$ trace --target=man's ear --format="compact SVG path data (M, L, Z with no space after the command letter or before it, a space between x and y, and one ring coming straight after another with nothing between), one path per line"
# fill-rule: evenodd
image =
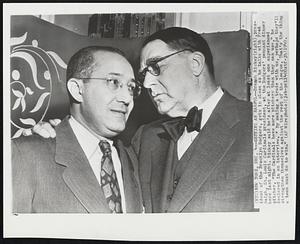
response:
M199 76L202 72L204 68L205 64L205 58L203 54L200 52L196 51L192 53L191 58L191 66L193 73L195 76Z
M83 100L82 96L83 90L83 81L80 79L78 79L72 78L68 80L67 84L67 88L69 92L73 99L74 99L78 102L82 102Z

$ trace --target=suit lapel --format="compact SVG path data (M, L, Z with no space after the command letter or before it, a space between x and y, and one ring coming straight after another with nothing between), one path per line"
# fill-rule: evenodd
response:
M171 140L172 136L169 132L169 123L172 127L173 123L172 119L162 123L162 127L156 129L155 133L157 137L151 144L149 148L149 153L146 162L139 162L142 168L140 168L142 185L142 187L144 182L143 192L144 198L144 203L146 208L146 212L161 212L165 210L166 202L166 196L168 192L168 187L171 174L173 157L173 152L175 145L175 141ZM145 187L145 182L149 184L149 185Z
M176 146L176 142L177 136L176 136L178 128L178 122L182 120L182 117L169 120L162 123L163 131L158 131L158 135L161 141L161 142L157 144L160 148L153 148L151 158L153 162L157 162L164 163L164 167L161 181L161 190L159 208L155 212L165 212L168 206L167 197L169 191L169 187L171 179L173 179L172 172L173 174L173 167L174 157L177 157L177 155L174 155ZM162 153L158 153L161 151L165 152L163 154L164 158L162 162L159 162L163 159L160 158ZM153 172L158 172L155 168Z
M103 193L91 167L72 130L66 118L57 128L56 151L56 162L66 167L63 173L63 178L66 184L86 210L91 213L104 212L110 212Z
M160 213L161 211L164 212L167 208L167 197L169 189L170 181L173 178L172 173L173 173L172 169L173 165L175 148L176 144L175 141L171 140L169 146L168 151L166 157L166 165L165 170L163 175L162 186L161 198ZM151 153L155 154L155 152L153 152Z
M194 146L188 165L181 178L174 193L173 197L170 203L168 211L171 212L180 212L186 206L201 187L206 180L218 165L226 154L226 153L234 143L235 139L231 132L231 128L239 121L235 107L231 106L230 97L225 93L223 97L219 102L211 116L194 141L192 146Z
M137 181L138 177L138 170L134 170L134 168L137 168L138 163L135 154L131 148L126 148L120 140L117 141L117 146L119 153L120 160L122 165L122 174L124 183L124 187L126 206L126 212L128 213L141 212L142 210L142 200L141 191L139 185Z

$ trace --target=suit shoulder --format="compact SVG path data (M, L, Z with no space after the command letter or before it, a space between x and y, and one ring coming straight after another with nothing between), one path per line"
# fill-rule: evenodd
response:
M252 106L253 108L252 102L248 101L240 100L236 99L237 101L237 105L240 110L252 111Z
M14 139L12 139L12 146L13 148L17 148L20 150L30 152L41 152L45 150L53 149L56 140L52 138L44 138L38 135L32 135L30 136L22 136L18 138Z
M222 98L221 101L223 101L228 105L230 106L234 106L238 108L238 110L244 111L242 110L248 111L252 111L252 103L249 101L242 100L237 98L229 93L230 92L225 91L224 94L224 101Z
M33 144L31 145L37 144L42 145L46 144L50 144L54 142L56 140L52 138L45 138L41 136L37 135L33 134L35 135L25 136L21 136L17 138L13 139L12 138L12 142L19 145L26 144Z
M156 120L147 124L145 124L139 127L139 128L133 137L131 141L131 143L135 151L138 152L142 143L147 142L152 142L156 140L155 138L156 138L157 133L163 130L162 125L165 121L169 120L169 118L164 118L162 119Z
M237 104L237 108L239 112L241 118L243 118L245 120L252 120L252 104L251 102L238 100Z
M163 123L171 119L169 118L161 118L163 119L156 120L142 126L141 127L145 133L146 132L156 130L161 128L162 124Z
M251 118L252 120L252 103L249 101L241 100L233 96L230 95L226 97L229 97L227 105L230 107L235 107L239 115L242 119L248 120Z
M157 120L156 120L147 124L145 124L141 126L140 127L136 133L135 136L141 138L146 138L147 140L151 140L154 136L155 138L157 134L164 131L162 124L172 119L170 118L165 118Z
M22 175L21 171L23 171L25 175L32 176L36 169L48 167L49 163L53 161L56 149L55 144L55 139L51 138L43 138L36 135L26 137L22 136L22 137L16 139L12 139L11 144L11 154L12 166L13 172L16 178L16 179Z

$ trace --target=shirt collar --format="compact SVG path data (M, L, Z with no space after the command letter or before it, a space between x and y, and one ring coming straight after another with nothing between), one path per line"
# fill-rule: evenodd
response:
M224 93L221 88L222 87L218 87L216 91L207 99L201 104L198 107L198 109L203 109L202 114L201 129L205 125L213 111L219 101L223 95Z
M84 126L80 123L71 115L69 119L69 122L72 129L79 143L85 154L88 159L92 156L99 147L98 145L101 139L108 141L111 146L113 145L113 141L109 139L99 136L97 137Z

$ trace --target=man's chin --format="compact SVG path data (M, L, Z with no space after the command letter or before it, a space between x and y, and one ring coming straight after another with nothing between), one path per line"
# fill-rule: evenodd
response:
M163 115L167 115L171 117L172 117L172 107L168 106L168 104L162 103L158 104L157 105L157 110L159 114Z
M183 115L180 113L173 107L169 108L171 107L165 108L167 107L158 107L157 109L159 114L164 115L166 115L173 118L177 117L186 116L184 115Z
M112 134L115 136L116 136L121 133L125 130L125 125L120 125L118 126L111 126L109 129L109 130L111 133Z

